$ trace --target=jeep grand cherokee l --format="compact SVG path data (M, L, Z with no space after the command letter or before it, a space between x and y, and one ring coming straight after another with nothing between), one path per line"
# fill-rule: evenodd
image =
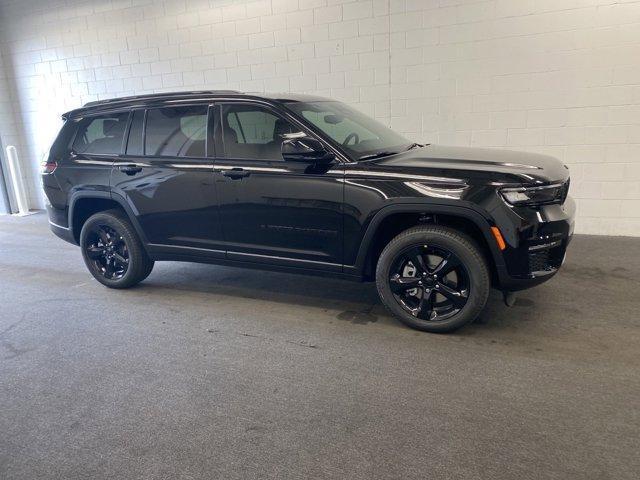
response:
M252 95L231 91L202 91L129 97L89 103L63 115L64 124L41 170L51 228L56 235L79 246L88 269L99 282L111 288L127 288L147 278L157 260L189 261L321 275L376 282L382 303L400 320L413 328L433 332L450 331L474 320L484 307L491 287L510 293L551 279L561 266L573 229L574 203L568 196L569 170L556 159L541 155L500 150L422 145L411 141L343 103L307 95Z

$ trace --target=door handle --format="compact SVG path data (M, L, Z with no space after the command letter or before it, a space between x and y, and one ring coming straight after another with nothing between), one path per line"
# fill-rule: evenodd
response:
M233 169L223 171L223 176L233 179L239 179L250 176L250 171L242 169L243 168L231 168Z
M120 171L128 175L134 175L142 171L142 167L140 167L136 165L122 165L118 167Z

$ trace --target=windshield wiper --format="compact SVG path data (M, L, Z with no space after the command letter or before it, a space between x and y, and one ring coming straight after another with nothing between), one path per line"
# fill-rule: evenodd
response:
M412 143L410 146L405 149L405 151L407 151L411 150L415 148L421 148L425 146L422 144L416 143Z
M358 158L358 160L366 160L383 157L393 155L400 153L401 152L389 151L382 151L374 153L365 155ZM413 143L403 151L407 151L416 148L420 148L425 146L422 144L417 143Z
M361 160L365 160L383 157L397 154L400 152L388 151L380 151L382 152L378 152L371 154L364 155L358 158L359 162Z

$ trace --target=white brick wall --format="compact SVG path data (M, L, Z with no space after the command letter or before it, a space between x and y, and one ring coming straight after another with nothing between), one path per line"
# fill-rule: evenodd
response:
M0 0L0 132L5 144L15 144L32 167L27 173L32 205L43 206L37 187L37 164L59 126L59 114L94 99L167 90L225 88L255 91L288 91L316 93L343 100L384 121L416 141L519 149L556 155L570 166L573 180L572 193L579 205L578 232L640 236L640 0L331 0Z

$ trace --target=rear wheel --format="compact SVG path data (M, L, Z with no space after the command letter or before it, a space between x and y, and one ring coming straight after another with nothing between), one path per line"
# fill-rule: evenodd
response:
M379 294L383 303L400 321L413 328L430 332L449 332L473 321L485 307L490 287L489 271L484 257L474 241L464 234L450 228L435 226L420 226L404 231L392 240L383 251L379 259L376 271L376 281Z
M83 226L80 236L80 244L84 261L93 277L103 284L111 288L128 288L144 280L152 271L154 263L148 256L134 228L124 214L117 210L110 210L95 214L88 219Z

